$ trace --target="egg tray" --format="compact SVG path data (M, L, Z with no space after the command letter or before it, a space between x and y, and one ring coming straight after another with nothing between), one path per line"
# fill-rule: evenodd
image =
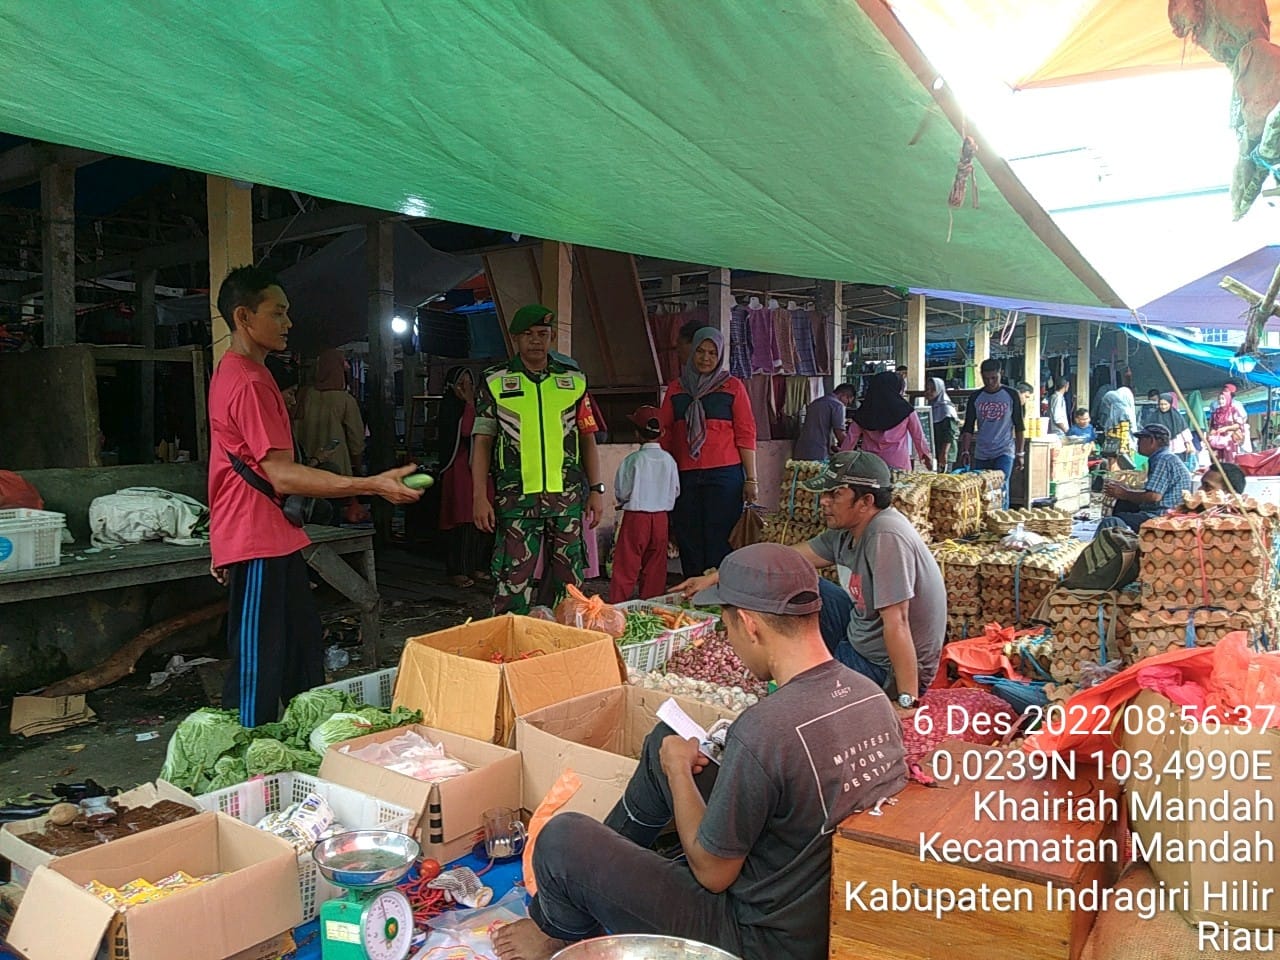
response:
M1188 613L1164 610L1156 612L1142 610L1132 616L1126 641L1120 645L1120 653L1127 665L1146 658L1185 647L1186 641ZM1195 624L1195 644L1198 648L1214 646L1230 633L1241 630L1253 633L1259 626L1258 618L1245 614L1220 611L1198 610L1191 614Z

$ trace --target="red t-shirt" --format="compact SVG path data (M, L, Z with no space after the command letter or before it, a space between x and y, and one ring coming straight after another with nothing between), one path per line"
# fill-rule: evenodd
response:
M706 437L698 459L693 459L689 453L686 415L692 399L678 378L670 383L659 411L659 421L665 432L659 443L676 459L679 471L717 468L741 464L740 448L756 450L756 428L751 403L741 379L730 376L721 386L704 397L702 402L705 415Z
M305 532L289 523L279 506L237 474L228 456L229 451L265 479L259 462L272 450L294 451L290 422L281 393L265 366L230 350L222 358L211 380L208 404L211 436L209 472L210 537L213 562L219 567L251 559L287 556L311 543Z

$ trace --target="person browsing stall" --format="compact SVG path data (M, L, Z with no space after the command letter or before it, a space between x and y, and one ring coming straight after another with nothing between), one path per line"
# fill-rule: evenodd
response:
M809 403L805 410L804 420L793 447L793 458L797 460L821 461L826 459L845 441L847 408L856 396L856 388L851 384L845 383L837 386L832 392Z
M717 328L702 327L694 334L694 351L677 379L669 384L660 409L663 448L674 457L680 472L680 493L672 517L684 575L691 576L717 565L730 550L729 536L742 513L743 502L754 503L759 498L756 468L756 425L744 383L725 369L726 355L723 336Z
M485 370L476 391L471 470L475 527L485 533L497 532L492 573L495 579L494 613L528 613L532 603L533 581L540 553L545 550L551 592L557 595L569 584L581 585L585 558L583 523L594 529L603 513L603 491L595 433L597 429L587 396L586 377L568 358L550 353L556 315L548 307L532 303L516 311L508 328L518 355ZM493 503L489 499L489 475L494 477ZM584 479L589 492L583 504Z
M637 428L641 447L624 458L615 476L614 491L618 506L623 512L614 546L612 578L609 597L611 603L620 603L631 599L638 585L640 599L650 599L665 593L667 570L668 514L673 508L680 491L679 473L675 461L658 443L662 433L658 408L646 405L636 409L628 418Z
M1068 434L1070 427L1068 412L1067 395L1070 385L1066 378L1058 378L1054 383L1053 388L1048 400L1049 433L1064 435Z
M944 381L940 378L935 377L928 380L925 391L925 398L930 405L934 444L934 455L938 472L945 472L948 467L959 421L957 409L948 395Z
M825 642L836 658L880 685L902 711L912 711L936 674L946 629L946 591L938 565L916 529L892 505L892 476L883 459L861 450L834 455L821 475L805 482L805 488L820 493L820 506L828 531L792 548L817 569L836 565L840 584L820 580L823 601L820 627ZM718 582L717 571L675 586L687 597Z
M901 381L897 373L885 371L872 376L862 402L853 414L853 420L841 449L845 451L861 448L878 456L893 469L910 471L913 448L917 458L923 462L927 469L932 469L933 457L914 409L901 393Z
M1024 458L1024 437L1023 400L1017 391L1002 384L1000 360L987 359L979 366L984 387L970 398L961 432L961 464L980 470L999 470L1005 474L1004 507L1009 505L1009 482L1015 463L1021 464Z
M209 480L211 573L220 584L229 585L227 639L231 662L223 688L223 707L238 711L240 725L249 728L277 720L281 702L324 682L321 626L301 551L311 543L305 531L285 515L281 499L290 495L332 499L374 494L396 504L415 502L421 495L401 481L418 468L412 464L368 477L351 477L296 463L290 421L280 389L263 362L270 352L285 350L292 323L288 315L289 300L273 274L254 265L232 269L217 293L217 309L231 328L231 343L212 376L209 390L210 444Z
M561 813L544 825L531 854L538 891L529 904L529 917L494 932L493 942L500 960L546 960L568 943L603 934L658 934L693 939L741 957L823 960L828 956L832 835L840 822L855 812L874 809L905 787L906 773L901 721L874 683L831 659L818 627L819 596L817 571L796 551L778 544L755 544L726 556L717 585L697 593L695 603L720 605L730 646L755 677L776 682L778 689L741 713L729 727L717 765L700 752L698 740L683 740L661 722L647 735L636 770L604 824L580 813ZM684 857L670 860L651 849L661 832L674 821Z
M1168 449L1171 438L1168 428L1160 424L1150 424L1138 431L1134 436L1138 444L1138 453L1148 458L1147 479L1143 489L1131 487L1109 479L1104 485L1103 492L1117 500L1112 516L1101 521L1100 528L1125 525L1136 532L1145 521L1182 504L1182 494L1192 489L1190 474L1182 460Z

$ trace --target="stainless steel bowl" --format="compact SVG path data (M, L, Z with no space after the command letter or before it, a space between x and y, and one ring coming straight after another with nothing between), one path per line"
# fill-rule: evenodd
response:
M314 861L322 876L332 884L347 888L374 888L392 885L405 876L421 853L420 845L408 836L388 830L358 830L339 834L317 844L312 851Z
M554 954L552 960L742 960L734 955L715 947L678 937L633 934L611 936L582 941L571 945Z

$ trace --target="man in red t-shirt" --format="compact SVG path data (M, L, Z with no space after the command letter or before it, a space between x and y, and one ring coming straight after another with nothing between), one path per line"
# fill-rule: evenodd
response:
M228 643L232 664L224 685L223 707L239 710L241 724L247 728L277 720L281 701L323 682L321 627L301 550L311 542L304 531L291 523L281 508L281 498L291 495L332 499L374 494L396 504L416 501L421 493L404 485L401 479L417 469L413 464L369 477L342 476L295 463L291 428L283 397L264 361L268 353L286 349L289 328L288 299L275 277L266 270L246 265L230 272L218 291L217 308L231 328L231 343L211 379L208 406L211 431L209 482L211 574L229 589Z

